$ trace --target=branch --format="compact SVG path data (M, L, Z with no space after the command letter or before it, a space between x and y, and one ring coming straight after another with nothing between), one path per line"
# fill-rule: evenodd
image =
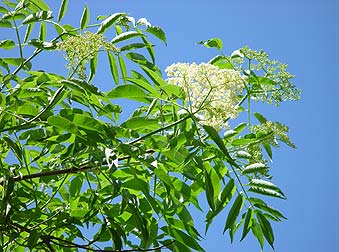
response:
M139 248L130 249L122 250L111 250L95 249L91 248L87 245L83 245L74 243L67 240L61 239L61 238L50 235L41 235L40 237L42 240L47 246L51 251L54 251L53 246L52 248L51 243L64 247L74 247L89 250L87 251L100 252L125 252L150 251L154 251L167 247L172 244L175 243L175 239L163 245L156 247L147 249ZM10 225L21 230L30 233L33 231L29 228L28 228L16 223L11 223ZM66 243L67 244L62 244L62 243Z

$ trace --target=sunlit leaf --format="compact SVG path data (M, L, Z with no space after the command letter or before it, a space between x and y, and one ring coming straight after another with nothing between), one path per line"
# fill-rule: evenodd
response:
M120 18L126 15L125 13L115 13L108 17L103 21L102 21L100 26L98 30L97 31L98 34L103 33L109 28Z
M216 48L220 51L222 50L223 46L222 40L219 38L211 38L213 39L209 39L205 41L201 41L197 43L206 46L204 47L211 48Z
M90 14L87 4L86 4L83 12L82 15L80 22L80 27L82 30L86 28L88 24L90 18Z
M62 0L59 10L58 15L58 22L60 22L60 21L64 16L66 12L68 4L68 0Z
M12 40L1 40L0 43L0 48L3 48L7 50L11 49L11 48L15 47L15 42Z
M237 218L239 214L244 202L244 198L242 194L238 194L238 195L233 204L228 214L223 232L224 232L229 229L232 229L235 224Z
M45 20L51 19L53 18L52 13L51 11L42 11L35 13L31 14L25 18L22 22L24 24L28 24L34 22Z
M150 26L145 30L148 32L152 34L161 40L166 44L164 45L167 45L165 32L159 27L155 26Z
M108 51L107 52L108 57L109 61L109 64L111 72L111 74L115 83L118 84L119 84L119 76L116 60L114 55Z
M134 31L126 31L128 32L124 32L118 35L111 40L111 43L115 44L128 39L135 37L140 37L145 36L142 33Z
M274 236L272 228L269 221L265 218L265 216L258 212L257 211L256 217L257 215L258 220L264 236L265 238L272 248L273 250L274 248L273 244L274 242Z

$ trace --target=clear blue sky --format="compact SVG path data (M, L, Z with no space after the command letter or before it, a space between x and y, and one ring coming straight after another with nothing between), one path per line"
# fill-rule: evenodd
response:
M167 35L168 46L166 47L159 42L156 48L158 64L162 69L174 62L198 62L207 61L216 54L215 50L202 48L194 42L218 36L224 41L224 52L228 53L245 45L255 49L264 49L273 58L289 64L289 70L296 76L294 83L302 89L302 99L297 102L283 104L278 108L272 107L266 111L267 118L280 121L290 126L291 137L298 146L296 151L283 146L274 152L274 161L272 171L275 183L281 187L288 196L288 201L272 201L272 205L279 208L289 219L274 226L276 251L300 252L339 251L339 206L338 165L335 159L339 149L338 125L339 71L339 0L290 0L280 1L258 0L244 0L240 1L220 0L201 1L181 0L164 1L154 0L135 1L129 0L102 0L98 1L88 1L92 19L99 15L106 15L118 12L126 12L135 18L146 17L151 23L162 27ZM250 238L241 243L236 239L233 245L230 245L229 236L221 234L225 216L221 216L214 224L203 243L207 252L221 251L244 252L260 251L257 242ZM85 1L70 1L65 21L77 25L79 21ZM49 0L48 3L57 11L60 1ZM203 223L203 216L195 215L199 224ZM101 85L110 85L104 77ZM264 251L272 251L266 247Z

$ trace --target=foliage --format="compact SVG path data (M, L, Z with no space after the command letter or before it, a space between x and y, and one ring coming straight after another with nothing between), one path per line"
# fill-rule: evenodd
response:
M268 59L267 54L244 47L236 51L230 56L223 55L221 38L198 42L204 46L216 48L220 54L207 63L201 64L198 72L192 72L180 67L167 69L168 77L164 77L156 65L152 39L157 38L166 44L166 37L161 28L151 25L144 17L137 21L123 12L97 18L97 23L90 24L90 10L85 6L78 29L62 22L69 1L63 0L58 13L52 12L43 0L17 1L5 1L0 6L0 27L6 38L0 41L0 50L7 50L11 56L19 53L18 57L0 57L0 198L0 251L86 251L144 251L168 249L172 251L204 251L199 242L202 236L196 228L191 213L192 207L203 211L201 202L206 198L209 208L206 214L206 231L218 215L228 206L223 232L228 231L232 241L236 231L241 229L241 241L251 231L263 249L265 239L273 249L274 237L270 222L284 219L284 215L260 199L268 196L285 199L283 191L271 182L269 162L272 157L271 147L277 147L279 141L294 147L287 135L288 128L277 122L271 122L262 115L251 110L251 99L278 104L283 101L298 99L299 91L290 81L293 76L288 73L285 65ZM67 74L37 70L32 63L42 54L63 55L67 60ZM107 67L115 84L111 90L102 91L95 84L97 67ZM118 105L118 99L137 101L138 106L127 119L121 116L122 111L129 108ZM258 125L251 124L251 117L258 118ZM198 82L200 86L197 92L191 89ZM108 64L99 65L105 57ZM247 119L241 120L241 114L247 114ZM231 120L240 124L231 127ZM214 118L218 123L208 123Z

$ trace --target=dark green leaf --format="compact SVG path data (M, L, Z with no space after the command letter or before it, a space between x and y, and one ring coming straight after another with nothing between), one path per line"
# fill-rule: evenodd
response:
M97 31L98 34L103 33L110 27L120 18L126 15L125 13L115 13L108 17L103 21L102 22L98 30Z
M171 232L176 240L181 243L184 244L189 247L194 249L198 251L204 251L204 250L197 242L197 241L190 236L178 229L172 228L171 227Z
M71 197L77 197L79 194L81 190L83 183L83 181L82 176L79 175L72 179L72 180L69 187L69 192Z
M164 45L167 45L165 32L159 27L155 26L149 26L146 30L146 32L148 32L152 34L161 40L166 44Z
M23 160L22 155L23 157L23 154L21 149L16 142L15 142L10 138L6 136L4 136L3 139L8 145L11 149L17 158L22 161Z
M272 183L271 182L260 179L252 179L249 184L250 186L255 187L266 189L270 189L274 191L275 191L283 196L285 196L279 187Z
M213 39L209 39L205 41L201 41L197 43L203 45L207 48L216 48L220 51L222 50L223 46L222 40L219 38L211 38Z
M148 47L148 45L143 43L131 43L133 44L129 44L120 48L120 51L126 51L138 49Z
M272 248L273 249L274 249L274 245L273 247L274 241L274 236L272 228L269 221L265 218L265 216L258 212L257 211L256 217L257 215L258 220L264 236L265 238Z
M80 22L80 27L82 30L86 28L88 24L90 17L89 9L88 8L87 4L86 4L83 12L82 15Z
M233 229L236 222L236 220L239 214L244 202L244 198L242 194L238 194L238 195L233 204L231 208L227 217L225 226L223 232L224 232L228 229Z
M253 234L257 239L258 240L261 247L262 250L264 246L264 238L263 233L260 226L255 218L252 218L252 224L251 229Z
M246 236L251 228L252 224L253 213L252 208L249 208L246 214L246 215L243 228L242 236L240 241L242 241Z
M98 53L95 53L94 57L90 59L90 74L88 79L88 83L89 82L94 78L96 71L98 60Z
M3 48L7 50L11 49L11 48L15 47L15 42L12 40L1 40L0 43L0 48Z
M119 84L119 75L117 66L115 57L112 53L111 54L108 50L107 53L109 61L110 68L112 77L113 77L115 83L118 84Z
M265 143L264 141L263 146L267 154L272 161L272 157L273 158L271 145L269 143Z
M62 0L59 10L58 15L58 22L60 22L60 21L64 16L66 12L68 4L68 0Z
M155 65L155 55L154 51L153 44L148 41L145 37L142 37L142 39L145 44L146 46L147 44L147 50L151 57L153 65L154 63Z
M76 125L71 121L63 117L59 116L49 116L47 120L48 124L56 127L66 131L74 134L78 134L78 129Z
M214 195L214 189L211 178L211 176L205 169L205 189L207 201L210 207L213 211L215 210Z

